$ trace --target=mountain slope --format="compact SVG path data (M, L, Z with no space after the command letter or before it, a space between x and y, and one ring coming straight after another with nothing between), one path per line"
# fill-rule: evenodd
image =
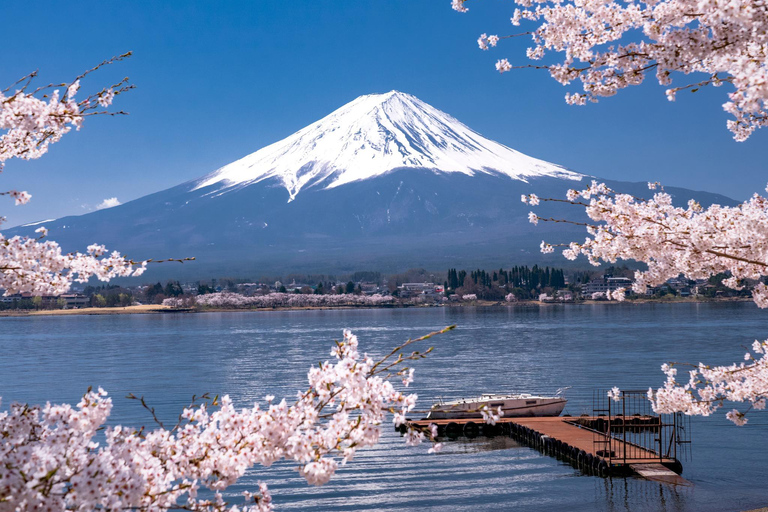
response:
M226 166L196 181L193 191L215 185L215 193L227 192L271 178L277 179L288 190L291 201L305 187L319 186L331 188L380 176L395 169L425 169L441 173L459 173L471 176L477 174L499 174L522 180L544 176L578 180L583 176L556 165L530 157L480 135L454 118L407 94L392 91L384 94L362 96L288 137Z
M561 265L566 263L558 254L544 258L537 249L542 239L555 243L583 239L583 229L569 225L541 223L535 227L526 220L530 207L520 202L520 195L535 192L543 197L564 197L566 189L584 186L585 176L524 155L477 134L453 118L411 96L396 92L360 98L291 136L201 178L106 210L44 222L52 238L69 251L80 250L97 241L136 259L196 256L197 262L182 265L168 264L153 266L149 278L173 277L198 278L224 275L262 276L299 272L332 273L362 270L396 271L413 267L435 268L513 265L547 260ZM692 198L703 204L735 204L731 199L714 194L667 188L680 205ZM536 208L542 216L575 218L579 212L564 205L548 203ZM643 183L608 182L614 189L642 196L649 194ZM4 231L4 235L32 235L37 224Z

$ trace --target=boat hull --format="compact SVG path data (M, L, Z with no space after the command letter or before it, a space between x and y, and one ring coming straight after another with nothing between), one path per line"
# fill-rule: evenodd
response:
M504 417L543 417L560 416L568 400L561 398L547 398L534 400L522 399L505 400L473 401L451 404L442 404L433 406L427 417L429 419L457 419L482 418L482 413L478 410L486 405L495 412L500 406Z

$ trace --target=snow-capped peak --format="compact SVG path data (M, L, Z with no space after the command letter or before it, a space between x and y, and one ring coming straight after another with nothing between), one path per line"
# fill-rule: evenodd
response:
M396 91L386 93L361 96L323 118L286 138L221 168L197 181L194 190L219 183L221 192L272 178L279 180L288 191L292 201L302 188L319 184L329 188L382 175L395 169L412 168L427 169L435 172L473 174L477 173L502 174L518 180L544 176L578 180L584 176L565 169L560 166L530 157L484 137L452 117L411 95Z

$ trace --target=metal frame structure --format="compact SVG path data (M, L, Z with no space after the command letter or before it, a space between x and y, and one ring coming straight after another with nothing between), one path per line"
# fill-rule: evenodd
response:
M595 390L593 398L593 424L595 453L607 460L610 465L619 464L625 465L642 462L678 463L680 456L688 457L691 440L690 418L680 413L670 414L657 414L653 411L646 391L634 390L621 390L617 400L609 398L607 390Z

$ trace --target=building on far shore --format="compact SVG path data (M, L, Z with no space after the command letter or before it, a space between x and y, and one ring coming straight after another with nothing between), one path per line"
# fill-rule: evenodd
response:
M89 306L90 300L87 296L80 294L64 294L57 296L46 295L40 297L38 307L45 309L53 309L57 308L70 309L75 309ZM3 290L0 290L0 303L11 305L22 300L27 300L32 301L36 297L29 293L23 293L8 295L9 296L2 295Z
M87 296L79 294L65 294L58 297L63 300L65 301L64 309L77 309L89 306L90 300Z
M398 287L400 298L407 298L419 296L424 296L437 299L440 295L444 293L444 286L426 282L424 283L404 283Z
M370 282L360 282L358 284L360 288L362 293L366 295L373 295L381 292L381 288L378 284Z
M589 298L596 293L601 293L606 294L609 292L613 292L621 288L625 288L628 292L631 288L633 283L632 279L623 277L604 277L599 279L593 280L583 285L581 290L582 296Z

